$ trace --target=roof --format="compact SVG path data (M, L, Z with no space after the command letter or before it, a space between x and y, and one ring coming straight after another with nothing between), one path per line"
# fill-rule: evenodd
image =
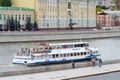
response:
M81 44L88 44L88 42L74 42L70 43L60 43L48 44L51 46L57 46L60 45L58 46L63 45L68 45Z
M28 11L34 11L34 9L27 8L19 7L6 7L0 6L0 10L15 10Z
M120 11L105 11L105 13L113 15L120 16Z
M98 13L98 15L113 15L120 16L120 11L106 11Z

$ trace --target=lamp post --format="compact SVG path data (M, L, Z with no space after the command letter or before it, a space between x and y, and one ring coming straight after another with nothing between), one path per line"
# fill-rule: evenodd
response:
M45 29L45 13L43 13L43 29Z
M81 8L81 18L82 22L81 20L82 24L81 22L81 27L83 27L83 12Z
M59 0L57 0L57 15L58 19L57 17L57 21L58 31L59 29Z
M87 0L87 27L89 30L89 0Z
M42 29L45 29L46 23L46 0L45 0L44 5L43 18L43 26L44 28Z

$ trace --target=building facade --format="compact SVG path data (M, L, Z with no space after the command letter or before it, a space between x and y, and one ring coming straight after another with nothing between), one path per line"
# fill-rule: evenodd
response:
M26 7L30 8L35 9L35 18L38 24L38 28L41 29L70 29L68 28L72 29L72 28L76 29L80 28L79 29L95 28L96 26L96 4L95 0L12 0L13 5L17 7Z
M119 28L120 24L120 11L104 11L106 12L101 12L97 14L96 19L96 26L99 27L104 28L102 29L107 28Z
M6 29L6 27L5 26L8 20L9 19L13 18L15 20L20 22L21 28L22 29L26 28L25 27L26 20L29 16L31 18L31 22L34 22L35 21L34 16L34 10L32 9L24 8L10 7L0 7L0 29L3 30L1 29Z
M111 7L113 5L113 1L115 0L96 0L96 5L102 6Z

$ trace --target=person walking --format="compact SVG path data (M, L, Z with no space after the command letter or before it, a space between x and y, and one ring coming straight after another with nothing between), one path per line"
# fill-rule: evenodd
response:
M99 66L100 68L103 62L102 59L97 60L99 61Z
M96 64L96 58L94 57L95 58L91 58L92 66L95 66Z
M75 68L75 64L72 60L72 68Z

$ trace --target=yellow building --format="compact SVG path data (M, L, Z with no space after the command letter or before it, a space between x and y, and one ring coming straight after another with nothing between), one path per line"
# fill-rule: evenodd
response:
M26 7L30 8L35 9L35 18L38 24L38 28L41 29L67 29L71 28L72 30L72 28L77 29L77 28L81 29L92 28L96 27L96 1L94 0L12 0L13 6L20 7Z
M35 20L34 15L34 10L33 9L25 8L11 7L0 7L0 30L5 29L7 28L5 27L8 21L8 19L9 19L13 18L15 22L16 21L19 21L21 26L21 29L25 29L26 19L29 17L30 18L32 23L34 23Z

